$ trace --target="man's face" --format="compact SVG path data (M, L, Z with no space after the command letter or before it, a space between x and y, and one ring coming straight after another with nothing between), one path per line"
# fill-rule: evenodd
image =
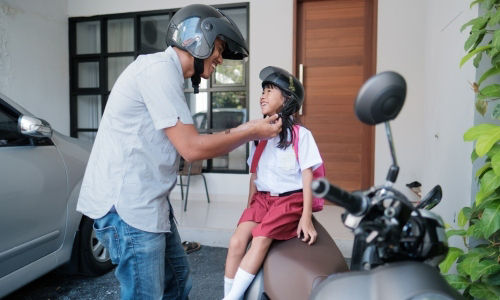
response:
M202 74L200 76L205 79L208 79L215 69L217 65L222 64L223 60L222 55L223 52L225 47L225 42L218 38L215 41L214 45L214 49L211 56L208 58L204 60L204 70Z

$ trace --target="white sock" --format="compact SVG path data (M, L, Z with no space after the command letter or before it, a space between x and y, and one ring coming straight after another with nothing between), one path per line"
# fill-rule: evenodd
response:
M244 293L255 277L255 274L251 274L247 272L241 268L238 268L238 269L235 276L232 287L229 294L225 296L223 300L238 300L243 297Z
M227 296L229 293L233 284L234 279L229 278L225 276L224 277L224 296Z

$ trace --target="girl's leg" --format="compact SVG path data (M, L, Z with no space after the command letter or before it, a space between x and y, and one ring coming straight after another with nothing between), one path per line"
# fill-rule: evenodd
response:
M271 238L259 236L261 237L254 237L249 251L245 254L237 271L232 286L230 293L225 296L224 300L236 300L242 298L246 290L253 280L257 272L261 266L271 244L273 240Z
M225 277L230 278L234 278L235 274L240 263L242 259L245 254L248 244L252 236L251 233L252 229L257 225L257 223L250 221L239 223L239 225L230 240L228 252L226 260L225 273Z
M261 236L257 237L254 237L250 248L246 254L243 258L240 264L240 268L241 268L248 272L252 274L256 274L262 265L263 261L266 256L273 239L266 237Z

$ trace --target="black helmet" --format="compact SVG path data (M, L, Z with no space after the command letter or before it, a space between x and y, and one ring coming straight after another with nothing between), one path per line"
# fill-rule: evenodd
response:
M296 78L291 74L285 70L278 67L269 66L261 70L259 77L262 81L262 87L264 88L266 84L270 83L277 86L286 93L290 95L290 98L296 101L298 105L298 107L302 106L304 99L304 89L302 83Z
M193 4L185 7L176 12L169 23L166 36L166 41L168 46L174 46L188 52L194 57L200 59L207 59L212 53L215 40L218 36L226 42L226 46L222 56L225 59L232 59L241 60L248 56L248 48L244 39L241 33L233 21L219 10L207 5L197 4Z

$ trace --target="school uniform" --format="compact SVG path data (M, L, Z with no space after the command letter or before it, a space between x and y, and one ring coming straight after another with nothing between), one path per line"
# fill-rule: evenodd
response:
M247 221L253 221L259 224L252 231L253 237L263 236L278 240L285 240L295 237L299 221L301 217L303 208L302 177L302 171L309 168L315 169L321 165L322 161L318 148L310 131L301 125L299 132L298 155L298 161L291 143L285 150L277 147L280 137L278 136L268 140L267 144L263 151L257 166L255 184L257 191L252 197L250 205L243 213L238 224ZM256 148L255 144L251 142L250 155L247 162L251 167ZM288 139L290 140L290 133Z

